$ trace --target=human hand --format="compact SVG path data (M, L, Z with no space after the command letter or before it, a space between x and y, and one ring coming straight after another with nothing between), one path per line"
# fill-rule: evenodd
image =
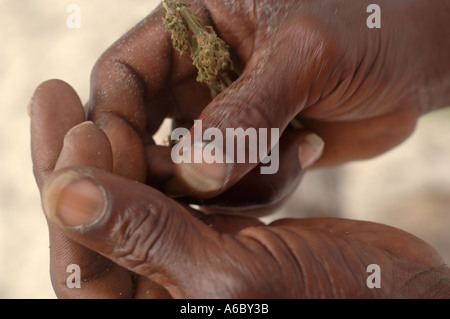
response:
M84 123L84 113L75 92L62 81L50 81L38 87L31 105L31 130L34 171L41 193L44 210L49 220L52 282L58 297L123 298L155 298L159 297L192 298L310 298L427 297L434 298L450 296L450 272L434 249L414 236L387 226L371 223L329 218L297 220L280 220L266 227L256 219L216 215L206 216L172 200L149 186L112 174L112 152L110 144L103 132L90 123ZM66 282L68 264L80 265L82 280L80 289L68 289ZM366 284L368 274L365 269L371 264L378 264L381 269L381 289L369 289Z
M170 163L170 151L154 151L152 137L165 117L173 117L175 126L191 128L195 119L202 119L203 129L217 128L224 132L226 128L279 128L283 131L294 117L299 117L307 129L299 134L294 143L303 158L303 164L310 164L321 155L321 144L303 143L305 135L314 131L325 141L326 148L314 167L335 165L352 160L373 157L401 143L414 129L417 118L426 111L449 104L448 88L450 63L446 56L448 34L448 6L442 3L381 1L383 28L374 31L366 27L367 3L359 1L265 1L192 1L192 10L199 13L207 24L212 24L218 33L231 47L235 65L243 70L241 77L228 89L211 102L208 87L196 82L196 71L187 55L181 56L172 48L170 34L163 26L161 21L166 12L160 7L105 52L93 69L89 118L104 130L112 144L115 173L144 182L148 171L154 177L153 163ZM175 165L163 170L158 165L160 190L179 195L193 195L201 199L214 197L229 189L255 167L255 163L228 165ZM293 177L291 184L281 177L267 183L254 181L252 186L267 185L268 203L276 202L292 190L300 171L298 157L280 155L281 166Z

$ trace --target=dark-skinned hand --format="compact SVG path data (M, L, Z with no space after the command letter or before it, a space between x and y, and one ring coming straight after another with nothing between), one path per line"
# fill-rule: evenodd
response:
M51 278L57 296L67 298L335 298L448 298L450 294L450 271L436 251L421 240L403 231L380 224L331 218L279 220L267 226L254 218L219 215L203 215L173 200L150 186L112 173L113 155L110 142L102 130L85 120L84 110L75 92L62 81L50 81L41 85L36 91L30 107L32 152L34 171L48 221L50 236ZM80 265L82 280L80 289L68 289L66 267L71 264ZM380 265L381 272L381 289L368 289L366 282L368 275L366 268L372 264Z
M450 105L450 62L448 58L450 30L447 26L450 15L450 5L443 1L378 1L382 11L382 29L369 29L366 24L368 1L352 0L320 1L294 0L239 1L193 0L191 10L201 16L230 46L235 64L243 73L235 83L211 102L209 89L196 81L196 71L188 54L182 56L172 48L171 35L161 23L166 11L160 6L146 18L109 48L99 59L92 72L91 93L88 105L90 119L105 132L112 146L113 173L142 182L146 181L167 194L191 197L184 202L201 204L203 211L236 210L240 208L254 208L261 213L261 206L276 206L292 192L300 179L303 168L337 165L348 161L374 157L401 143L412 133L419 116L431 110ZM254 164L191 164L172 165L169 148L155 147L152 137L167 117L174 119L174 127L191 128L194 120L202 120L203 130L216 127L224 132L226 128L278 128L284 133L281 138L280 171L277 175L259 175ZM299 118L306 129L285 131L293 117Z

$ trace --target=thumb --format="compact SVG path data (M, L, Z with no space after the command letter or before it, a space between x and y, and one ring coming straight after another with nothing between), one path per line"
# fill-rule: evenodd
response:
M312 72L283 50L279 51L266 49L257 51L253 54L240 78L208 105L202 113L191 130L174 149L176 154L181 154L182 160L178 159L175 176L194 194L204 198L210 198L222 193L233 185L265 159L267 154L276 146L281 135L290 123L305 106L309 97L311 83L308 79ZM279 161L273 155L270 161ZM277 172L267 172L262 174L272 174Z
M218 290L230 284L229 275L221 273L224 268L235 269L239 261L235 256L237 251L245 249L230 235L221 235L195 217L184 207L155 190L147 186L104 171L86 167L77 167L61 170L50 177L44 186L43 199L44 209L50 221L60 226L62 231L79 243L101 254L125 268L150 279L163 286L174 297L197 296L201 294L211 296L220 295Z

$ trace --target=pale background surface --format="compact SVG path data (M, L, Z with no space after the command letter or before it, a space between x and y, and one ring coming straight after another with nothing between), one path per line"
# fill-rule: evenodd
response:
M71 84L85 102L88 96L90 71L96 60L105 49L151 11L159 1L152 0L81 0L75 1L57 0L0 0L0 213L0 298L55 298L48 274L48 247L47 228L40 206L39 196L32 172L30 156L29 120L26 109L30 97L39 83L50 78L60 78ZM450 109L426 117L421 121L416 134L400 147L374 160L350 164L340 168L309 173L293 200L287 204L283 215L302 207L302 216L313 216L330 215L382 222L410 231L433 245L450 261ZM69 29L66 25L66 9L72 2L81 6L81 29Z

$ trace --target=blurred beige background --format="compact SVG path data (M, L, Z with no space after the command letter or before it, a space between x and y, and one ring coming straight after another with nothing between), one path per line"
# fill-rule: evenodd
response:
M41 210L38 191L33 179L30 155L29 119L25 108L36 86L45 79L58 78L68 81L77 91L84 102L88 96L90 71L96 60L105 49L152 10L159 1L153 0L71 0L0 0L0 214L0 298L54 298L48 272L48 248L47 227ZM349 164L339 168L312 172L307 175L297 193L280 214L285 216L296 212L298 216L318 216L329 215L382 222L410 231L430 243L441 252L450 264L450 108L422 118L417 131L406 143L386 154L373 160ZM81 9L81 29L71 29L66 26L66 20L70 14L65 11L70 4L78 4Z

